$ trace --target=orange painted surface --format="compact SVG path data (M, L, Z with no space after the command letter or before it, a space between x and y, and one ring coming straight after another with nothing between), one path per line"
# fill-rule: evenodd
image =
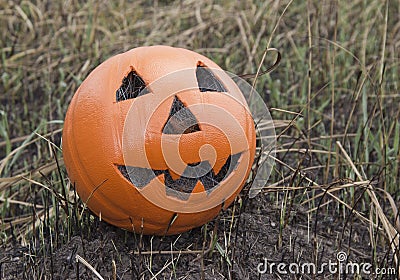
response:
M75 185L80 197L95 214L101 215L102 219L116 226L144 234L168 235L175 234L200 226L214 218L221 209L222 205L226 208L240 192L249 174L255 153L255 133L254 124L240 91L229 77L219 72L213 72L226 88L226 92L199 92L195 73L197 65L205 65L212 71L220 67L204 56L188 50L164 46L153 46L137 48L110 58L92 71L76 92L71 102L66 116L63 134L63 150L64 160L71 183ZM194 164L206 160L213 164L213 170L217 175L230 155L241 153L240 159L235 170L220 183L216 189L207 194L203 185L199 180L186 200L167 193L165 185L165 175L168 171L174 180L179 178L188 164ZM170 134L163 134L163 128L168 119L174 98L178 98L194 115L199 125L200 131L178 135ZM145 95L117 102L116 95L124 77L133 69L148 86L151 92ZM118 169L119 165L147 168L160 171L145 187L138 187L124 177ZM182 212L168 210L160 204L166 205L170 208L182 209ZM186 73L182 76L168 75L182 70ZM207 144L209 146L199 153L200 148ZM176 218L167 231L168 226L175 215ZM209 207L202 211L204 202Z

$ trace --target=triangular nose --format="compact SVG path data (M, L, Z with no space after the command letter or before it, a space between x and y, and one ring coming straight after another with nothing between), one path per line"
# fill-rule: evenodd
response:
M192 133L200 130L198 122L196 118L190 110L175 96L170 112L169 116L163 128L163 133L166 134L175 134L175 135Z

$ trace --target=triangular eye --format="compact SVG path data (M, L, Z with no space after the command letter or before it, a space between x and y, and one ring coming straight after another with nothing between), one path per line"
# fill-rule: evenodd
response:
M169 116L163 128L163 134L187 134L195 132L200 130L197 119L189 109L175 96L173 103L171 107Z
M123 78L121 86L120 86L116 92L116 100L117 102L135 98L139 96L149 93L148 88L147 90L146 85L142 78L133 70L127 75L127 76Z
M196 76L198 84L198 86L201 92L211 91L216 92L227 92L227 91L219 79L214 75L210 69L204 66L198 65L196 71Z

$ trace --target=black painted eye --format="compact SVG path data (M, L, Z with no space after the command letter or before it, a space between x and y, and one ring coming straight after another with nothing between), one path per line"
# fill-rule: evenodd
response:
M121 86L120 86L116 92L116 101L118 102L123 101L128 99L132 99L145 94L150 93L146 87L146 85L142 78L133 70L127 75L127 76L123 78Z
M196 71L196 76L198 84L198 86L201 92L211 91L212 92L227 92L227 91L220 80L216 77L208 67L204 66L198 65Z

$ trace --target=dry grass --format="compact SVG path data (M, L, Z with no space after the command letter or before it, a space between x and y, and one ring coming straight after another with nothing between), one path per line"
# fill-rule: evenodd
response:
M268 185L260 195L279 208L278 247L283 245L292 212L300 207L309 219L309 245L317 256L324 228L318 224L320 220L341 218L338 242L332 239L332 247L339 249L345 246L349 253L358 254L346 232L357 226L369 235L363 256L376 266L383 265L399 268L400 148L400 16L399 1L267 1L260 3L256 1L137 1L130 3L123 1L89 1L83 4L76 1L0 1L0 20L3 31L0 35L1 65L0 102L0 202L1 242L4 254L0 252L2 264L15 257L7 255L9 243L29 248L24 257L31 260L23 277L46 279L54 272L41 259L51 259L56 250L78 235L91 234L93 218L81 205L64 171L60 139L65 112L74 92L91 70L108 57L137 46L163 44L188 48L208 56L225 69L236 74L260 73L274 63L274 55L265 51L273 46L283 54L281 64L274 72L248 79L268 103L276 125L278 140L276 166ZM188 253L200 261L201 277L206 278L207 259L213 251L221 256L220 277L231 278L235 262L236 228L242 225L241 214L249 200L243 197L230 212L218 218L227 228L203 227L202 246L197 249L189 248L164 250L141 246L131 249L139 253L141 267L154 279L167 277L166 271L174 278L186 269L178 263ZM170 258L154 272L154 255L158 252L170 252ZM120 272L115 260L109 268L111 279ZM138 244L142 244L142 237L137 237Z

